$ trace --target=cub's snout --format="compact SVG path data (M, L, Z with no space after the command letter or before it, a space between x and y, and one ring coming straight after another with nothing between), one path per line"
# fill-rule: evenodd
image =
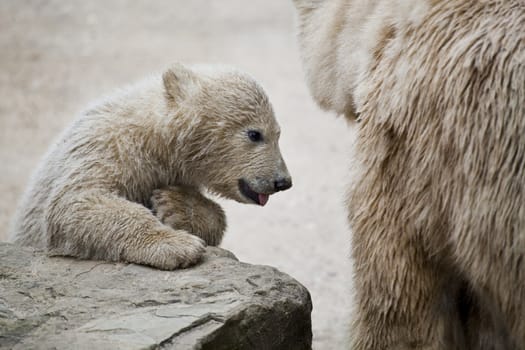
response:
M252 181L245 179L240 179L238 184L239 190L243 196L250 200L256 204L263 206L268 202L269 196L277 192L286 190L292 187L292 181L290 175L285 177L279 177L275 179L265 179L257 178Z
M292 187L292 181L290 177L285 177L287 178L281 178L277 179L274 183L274 188L276 192L286 190Z

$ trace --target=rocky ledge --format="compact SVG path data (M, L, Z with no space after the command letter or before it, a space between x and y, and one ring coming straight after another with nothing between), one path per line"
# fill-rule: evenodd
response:
M0 242L0 348L17 349L210 349L218 350L225 349L311 349L311 302L309 292L293 278L269 266L257 266L239 262L230 252L217 248L209 248L202 263L192 268L174 271L162 271L138 265L48 257L41 252Z

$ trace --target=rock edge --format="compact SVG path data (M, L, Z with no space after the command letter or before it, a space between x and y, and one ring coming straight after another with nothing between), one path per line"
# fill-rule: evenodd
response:
M240 262L227 250L209 247L202 263L189 269L172 271L162 271L140 265L79 260L57 257L47 257L43 252L0 242L0 348L16 349L205 349L224 350L245 349L311 349L311 298L306 288L289 276L272 267L252 265Z

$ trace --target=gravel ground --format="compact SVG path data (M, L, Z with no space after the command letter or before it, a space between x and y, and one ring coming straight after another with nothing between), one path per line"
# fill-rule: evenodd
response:
M7 228L17 201L32 171L49 144L78 112L94 99L154 72L162 70L174 61L189 63L223 63L235 65L252 74L265 88L273 104L282 130L281 149L293 177L294 187L289 191L273 196L265 208L223 201L228 218L229 228L222 246L234 252L241 260L252 263L272 265L296 278L310 290L314 304L313 319L314 349L342 349L347 322L350 293L349 258L349 234L344 207L344 198L353 134L343 120L319 111L311 99L304 83L294 31L294 16L291 1L276 0L156 1L93 0L89 1L0 1L0 167L0 190L4 199L0 204L0 239L7 237Z

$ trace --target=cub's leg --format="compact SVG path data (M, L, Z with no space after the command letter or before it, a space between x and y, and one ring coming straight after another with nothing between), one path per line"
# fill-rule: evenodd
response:
M172 186L154 191L151 199L152 209L161 222L173 228L187 231L201 238L209 245L216 246L221 243L226 226L226 221L224 212L218 204L207 198L195 187L181 186Z
M198 262L205 250L204 242L199 238L183 230L176 230L164 225L146 208L139 204L131 202L115 194L99 191L68 191L74 195L65 194L52 200L46 215L47 235L47 246L52 254L113 261L124 261L148 265L167 270L189 266Z

